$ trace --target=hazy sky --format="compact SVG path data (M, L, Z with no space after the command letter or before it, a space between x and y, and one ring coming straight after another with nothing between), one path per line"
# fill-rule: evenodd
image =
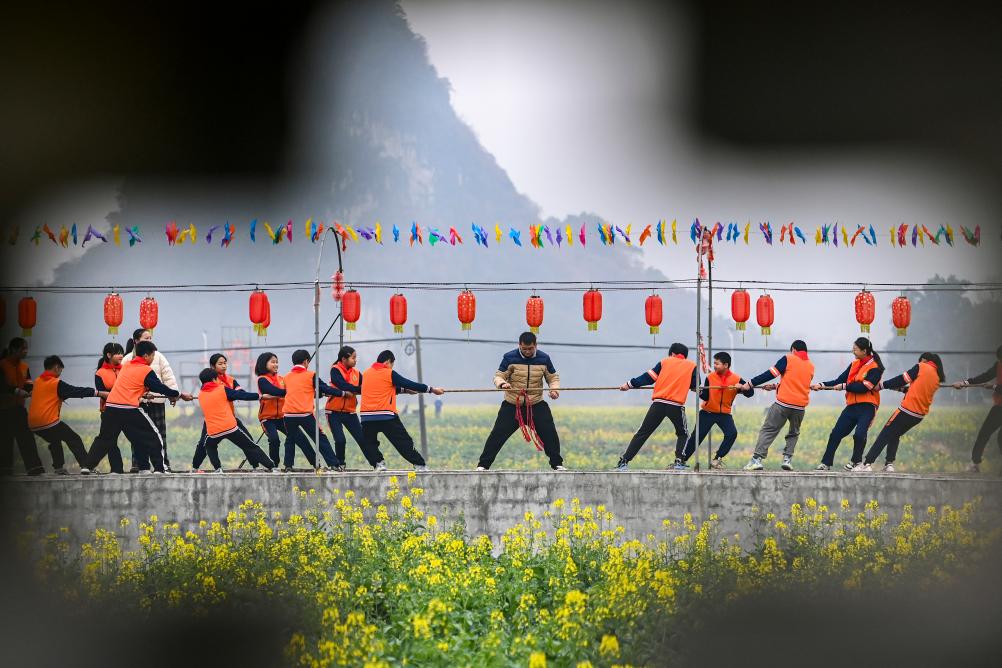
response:
M408 0L402 2L412 27L427 40L432 64L452 83L452 104L511 177L517 188L539 204L545 215L561 216L586 210L635 229L659 219L677 217L684 230L696 215L706 222L771 220L775 227L795 219L809 234L819 224L837 221L875 226L880 247L843 250L816 248L767 248L760 241L718 250L717 277L729 279L923 281L933 274L956 274L975 281L998 276L988 257L998 251L998 225L983 181L965 166L897 147L808 150L760 154L709 142L686 127L686 77L691 67L687 18L675 8L663 9L674 29L664 30L665 21L646 21L648 8L627 3L464 3ZM982 225L986 246L898 250L888 246L888 229L902 222L919 222L935 229L942 223ZM785 303L804 317L826 319L833 305L805 296ZM665 249L647 246L646 260L672 277L691 274L691 268L670 263ZM826 345L844 339L849 330L835 329ZM735 100L735 104L754 104L754 100Z

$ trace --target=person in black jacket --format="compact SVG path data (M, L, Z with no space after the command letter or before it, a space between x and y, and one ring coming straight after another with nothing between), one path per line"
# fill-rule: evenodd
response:
M988 441L993 433L998 432L998 445L1002 452L1002 386L1002 345L996 351L997 360L991 367L981 374L953 384L954 388L959 389L970 385L987 383L993 381L993 405L990 409L976 437L972 452L972 463L969 470L973 472L979 472L983 454Z

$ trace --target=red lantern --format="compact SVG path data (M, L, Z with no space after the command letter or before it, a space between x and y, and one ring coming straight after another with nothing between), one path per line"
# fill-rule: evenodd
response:
M259 336L267 336L267 330L271 323L270 312L270 303L266 303L266 307L265 318L263 322L259 324L258 332Z
M855 313L857 322L860 324L860 331L864 333L869 333L871 324L873 323L875 315L875 301L873 294L864 289L855 296Z
M140 304L140 324L143 328L152 332L158 324L158 305L156 299L151 297L145 297Z
M911 305L909 299L903 295L895 298L892 302L892 320L898 336L906 336L907 329L910 325L911 315Z
M357 290L350 289L342 294L341 301L342 317L346 324L346 329L352 331L356 330L356 324L360 317L360 294Z
M112 292L105 297L103 308L105 325L107 325L109 334L117 334L119 328L123 321L123 303L121 297L116 293Z
M407 302L405 297L401 294L394 294L390 300L390 320L394 327L394 333L403 333L403 326L406 322L407 318Z
M31 336L32 330L35 326L37 322L37 305L35 301L32 297L23 297L18 304L18 321L21 328L23 336Z
M467 331L471 329L476 316L476 299L474 293L467 289L461 292L457 298L457 312L458 318L461 324L461 329Z
M743 289L738 289L732 293L731 302L732 317L736 324L736 330L743 331L746 329L746 323L750 317L750 297L747 291Z
M528 300L526 304L526 321L531 332L538 333L540 327L543 321L544 315L544 303L542 298L533 294Z
M270 313L270 304L266 293L261 290L257 289L251 293L249 300L249 318L256 333L260 336L264 336L266 332L262 332L262 326L265 321L269 319Z
M587 329L590 331L596 331L602 316L602 295L600 291L594 289L590 289L583 294L583 315L584 319L587 323Z
M761 329L761 333L766 336L771 335L771 327L774 322L774 303L772 298L768 294L764 294L758 298L756 305L756 312L757 322Z
M655 294L647 297L645 304L645 318L651 334L658 334L663 320L663 306L661 297Z

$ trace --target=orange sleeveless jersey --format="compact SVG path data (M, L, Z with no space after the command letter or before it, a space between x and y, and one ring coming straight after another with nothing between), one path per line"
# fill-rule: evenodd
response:
M96 376L100 377L104 385L105 389L110 391L114 386L121 368L105 363L95 373ZM99 409L101 413L105 410L106 399L101 397Z
M10 387L23 389L27 383L29 372L29 368L27 364L21 361L15 362L7 358L5 358L0 361L0 369L3 373L5 383ZM11 395L2 395L0 398L0 408L11 408L15 406L22 406L26 403L24 398Z
M284 405L284 416L305 416L314 414L314 372L297 365L284 377L286 393Z
M134 358L127 364L123 365L107 400L107 405L120 408L138 408L142 395L146 392L145 379L151 370L150 366L143 358Z
M870 371L878 367L876 361L871 357L865 362L862 360L854 360L850 368L847 382L861 382L866 383L865 378ZM874 385L867 393L858 393L846 392L846 404L851 405L862 403L871 403L878 407L880 404L880 393Z
M801 409L806 407L809 402L810 387L813 377L815 368L812 362L793 353L786 355L787 366L777 390L776 403L788 407Z
M198 400L202 410L208 436L214 437L226 434L236 429L237 424L232 405L226 396L226 385L218 382L212 382L203 385L199 393Z
M940 381L936 365L932 362L924 361L918 364L919 370L917 378L911 378L906 372L905 377L910 383L905 396L900 406L901 410L916 417L923 417L928 414L933 402L933 398L939 388Z
M652 397L653 401L678 405L684 405L692 383L692 373L696 366L695 362L680 357L667 357L661 361L661 369L655 381Z
M28 425L31 430L39 430L54 426L60 422L60 416L62 401L58 395L59 378L49 373L45 372L34 381L31 401L28 411Z
M284 397L277 397L273 398L261 398L258 412L259 421L274 419L281 419L284 415L284 405L285 401ZM272 384L281 389L285 389L285 383L283 377L277 374L270 374L257 377L266 379Z
M345 396L328 398L325 408L326 412L335 412L354 413L357 407L357 399L354 395L349 398ZM348 369L339 362L331 366L332 369L337 368L347 383L358 386L360 374L355 367Z
M396 388L392 379L392 369L380 363L375 363L365 373L365 378L362 395L360 411L362 414L379 415L397 415L396 394Z
M708 390L709 394L708 400L702 403L701 410L712 413L730 414L732 410L732 405L738 393L738 389L716 389L712 387ZM709 375L708 379L711 386L723 386L736 385L740 380L740 376L729 370L722 376L715 372Z

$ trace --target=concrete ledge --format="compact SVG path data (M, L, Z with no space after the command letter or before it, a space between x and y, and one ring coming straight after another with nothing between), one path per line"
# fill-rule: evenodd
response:
M505 472L437 471L419 474L413 485L425 491L418 504L444 522L464 518L469 535L487 534L494 541L529 510L540 515L557 498L578 498L583 505L604 505L626 529L627 536L641 538L650 532L661 536L663 518L678 520L688 511L697 522L718 514L723 533L747 535L753 507L786 515L791 504L812 497L833 508L846 498L856 511L873 499L896 521L906 503L919 510L931 505L959 505L979 497L983 499L983 514L992 521L1002 520L1002 479L970 476L807 472L720 472L704 473L655 471L605 472ZM352 491L375 502L385 498L391 475L397 475L402 488L407 488L406 471L386 473L360 472L318 475L311 473L282 474L242 473L153 476L125 475L16 477L0 481L3 506L15 527L25 516L34 515L36 526L45 533L66 527L73 542L88 541L95 527L114 529L126 540L135 541L139 522L156 513L162 522L178 522L183 530L197 527L200 520L217 521L249 498L285 515L303 510L304 504L293 489L314 489L317 495L333 498L333 490ZM118 525L124 516L133 521L126 530Z

